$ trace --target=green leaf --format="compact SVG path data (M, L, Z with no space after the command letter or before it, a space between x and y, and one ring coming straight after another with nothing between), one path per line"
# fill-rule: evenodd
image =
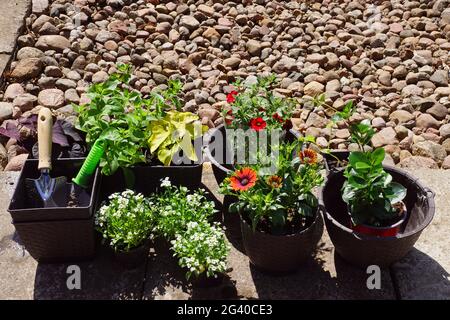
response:
M365 162L356 162L355 165L354 165L357 170L366 170L371 168L371 166Z
M374 165L377 165L382 164L383 161L385 157L385 152L384 148L376 148L371 154L371 159Z
M155 121L150 124L150 129L152 133L150 138L149 141L150 148L150 152L154 152L168 139L171 134L169 127L165 122L161 121Z
M354 199L355 195L356 195L354 190L350 184L346 181L344 184L342 191L342 198L345 203L350 204L353 199Z
M349 163L353 166L354 166L359 162L363 162L363 163L367 162L367 158L365 154L366 153L360 152L351 152L349 156Z
M401 201L405 198L407 193L407 189L405 187L398 183L394 182L392 182L387 190L386 195L390 200L390 204L395 204Z

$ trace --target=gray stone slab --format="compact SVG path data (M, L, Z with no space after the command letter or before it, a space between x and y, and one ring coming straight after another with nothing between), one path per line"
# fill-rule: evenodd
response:
M15 49L15 44L16 40L19 35L24 24L24 19L29 13L31 9L31 0L17 0L13 1L9 0L0 0L0 7L2 10L2 15L0 21L0 53L13 53Z
M394 276L398 285L398 290L401 299L450 299L450 239L449 235L450 225L450 170L444 171L425 169L411 171L425 186L432 189L436 194L436 209L435 216L431 224L424 231L415 245L415 248L401 261L395 264L392 268Z
M11 223L11 219L9 214L6 210L14 190L14 185L19 173L15 172L1 172L0 177L0 299L33 299L34 280L37 263L28 253L20 243L20 241L15 233L14 227Z
M364 270L358 269L349 265L336 256L333 247L325 230L316 255L312 258L294 274L282 276L273 276L262 273L250 265L249 261L243 250L240 239L239 228L226 220L228 238L232 244L228 264L231 269L222 287L211 289L204 289L194 288L185 281L183 274L172 257L167 246L157 249L153 261L148 263L147 275L145 284L144 299L221 299L225 298L238 299L375 299L395 299L395 293L390 275L389 270L382 270L382 286L380 290L368 290L366 284L367 276ZM217 185L214 179L208 162L204 167L203 183L214 195L217 200L223 200L217 193Z
M116 263L110 253L101 246L94 261L63 264L41 264L37 265L33 286L33 299L63 299L102 300L106 299L127 300L141 299L143 282L145 274L145 264L133 270L129 270ZM81 289L69 290L66 283L68 278L67 269L71 265L75 265L79 266L81 273Z

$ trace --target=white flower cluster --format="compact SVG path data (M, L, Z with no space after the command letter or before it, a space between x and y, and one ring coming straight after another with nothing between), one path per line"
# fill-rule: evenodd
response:
M114 249L127 251L140 245L147 239L151 237L153 229L154 219L154 215L151 209L151 202L141 194L137 194L131 190L127 190L121 193L114 193L108 197L108 203L103 204L96 214L95 219L95 224L97 229L110 244Z
M165 177L165 178L161 180L161 187L170 187L171 185L171 180L170 182L169 177Z
M179 264L188 270L187 275L189 279L192 275L197 276L205 272L208 277L216 277L217 275L226 271L226 261L229 250L230 249L223 231L217 223L212 225L205 221L199 222L188 222L186 232L176 235L175 239L171 241L173 251L175 256L179 258Z
M156 210L158 214L158 222L156 229L160 234L169 239L173 239L176 234L186 229L186 223L193 221L208 220L216 211L213 201L208 201L205 195L206 193L204 189L199 189L192 193L184 186L176 187L171 184L169 178L166 178L161 181L161 186L164 186L160 193L151 197L151 200L155 205Z

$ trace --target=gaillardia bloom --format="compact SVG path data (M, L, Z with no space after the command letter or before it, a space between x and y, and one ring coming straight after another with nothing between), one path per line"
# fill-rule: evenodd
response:
M237 170L230 178L230 185L234 191L245 191L249 189L255 185L257 180L257 175L256 171L251 168L247 167Z
M231 103L235 102L235 96L238 95L238 92L234 90L230 92L227 96L227 103Z
M301 162L307 164L313 164L317 163L318 158L317 154L314 150L310 149L307 148L300 152L299 155Z
M273 188L276 189L280 188L282 185L282 178L276 175L271 175L267 180L268 185Z
M258 131L263 129L266 128L267 124L261 117L257 117L259 118L255 118L250 121L250 127L255 130Z

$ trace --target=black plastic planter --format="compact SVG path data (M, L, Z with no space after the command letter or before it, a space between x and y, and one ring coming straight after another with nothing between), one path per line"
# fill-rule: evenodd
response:
M349 151L332 151L328 154L329 153L324 153L322 154L324 158L325 166L326 171L327 175L333 172L338 171L344 169L348 162L348 158L350 153Z
M16 230L23 244L33 258L40 262L59 262L88 259L93 257L95 253L94 222L94 211L96 204L101 176L98 169L94 174L91 188L86 191L90 194L90 200L88 205L84 207L72 207L38 208L32 206L26 190L25 183L26 178L37 179L41 173L37 170L38 160L30 159L25 162L8 209L10 213ZM77 173L83 164L84 158L74 158L72 159L60 159L52 161L53 167L51 173L52 177L66 176L69 182Z
M202 172L202 164L193 164L195 165L171 166L158 166L144 165L131 168L135 179L132 189L139 193L146 195L148 195L156 191L161 184L161 180L167 177L169 178L172 184L185 186L191 190L195 190L199 188L201 184ZM102 176L101 193L101 199L103 200L112 193L124 191L127 187L124 175L120 168L113 176Z
M124 267L128 269L134 269L142 265L146 260L150 251L151 241L147 239L142 245L131 250L127 252L123 251L114 251L114 257L117 262Z
M395 236L389 237L379 237L360 234L349 228L349 217L346 203L342 200L341 191L345 178L342 170L330 174L321 192L320 201L323 206L326 228L338 254L345 260L352 264L365 268L369 265L375 265L386 267L403 258L412 248L423 230L429 225L433 218L435 210L434 193L429 189L425 187L412 176L404 171L394 167L385 166L386 171L390 173L395 181L407 188L407 195L404 200L409 214L399 233Z
M205 144L205 152L207 159L211 160L213 172L217 182L219 185L234 168L233 164L226 163L225 159L229 157L230 152L230 148L227 137L227 132L225 126L221 125L209 133L205 135L204 146ZM300 133L292 129L287 132L285 139L287 141L291 141L297 138L300 134ZM213 150L212 146L216 141L220 136L222 139L221 147L219 152L215 149Z
M254 232L249 224L241 216L241 228L243 244L247 255L251 263L260 270L272 273L286 273L293 272L299 268L313 253L323 233L323 222L321 214L318 210L315 217L310 220L307 228L298 233L290 235L273 235L257 231Z

